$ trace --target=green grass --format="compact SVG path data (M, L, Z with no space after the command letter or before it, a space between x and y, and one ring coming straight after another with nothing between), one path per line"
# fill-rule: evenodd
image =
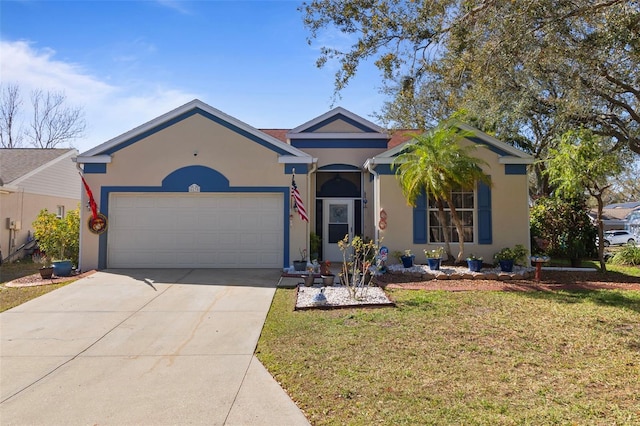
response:
M0 267L0 284L6 283L19 278L37 273L39 269L42 265L38 263L35 263L29 260L23 260L10 263L3 263Z
M538 424L640 424L640 291L541 292L527 293L490 292L437 292L394 290L388 293L398 303L396 308L323 311L294 311L295 290L278 289L258 344L257 356L299 405L314 425L426 424L472 424L485 425Z
M43 286L21 287L6 287L3 284L19 278L37 273L39 268L43 265L29 261L20 261L22 262L5 263L0 266L0 312L3 312L14 307L75 281L76 279L72 278L65 282Z
M47 293L64 286L76 280L74 279L61 283L42 286L22 287L8 287L0 286L0 312L3 312L14 307Z

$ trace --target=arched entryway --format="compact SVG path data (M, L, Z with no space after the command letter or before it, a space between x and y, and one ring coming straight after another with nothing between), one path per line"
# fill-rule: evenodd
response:
M320 168L316 175L316 218L315 231L322 239L320 256L323 260L336 261L342 261L342 256L337 243L344 238L347 234L351 237L362 234L362 173L357 167L345 165L335 165L328 167Z

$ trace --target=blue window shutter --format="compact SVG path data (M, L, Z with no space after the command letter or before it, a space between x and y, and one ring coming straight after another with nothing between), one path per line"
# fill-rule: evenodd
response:
M416 205L413 210L413 244L427 244L427 198L424 192L416 199Z
M491 200L491 187L488 185L479 181L477 189L477 195L478 235L478 244L492 244L492 223Z

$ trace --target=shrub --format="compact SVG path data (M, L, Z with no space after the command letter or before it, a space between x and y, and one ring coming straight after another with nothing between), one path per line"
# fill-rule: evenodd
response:
M640 266L640 246L636 246L635 244L630 244L625 246L620 250L611 258L610 263L618 265L635 266Z
M530 217L531 235L534 240L538 238L548 243L547 248L537 247L545 254L557 257L565 257L571 259L572 263L580 259L594 255L596 248L595 240L597 233L597 229L592 223L588 215L588 209L583 199L564 200L559 198L539 198L530 211Z
M519 244L512 248L504 248L499 251L494 255L494 259L498 261L505 260L513 260L515 264L522 264L526 263L528 251L523 245Z
M51 213L46 209L42 209L32 225L34 230L34 236L37 241L39 249L44 252L49 258L59 260L70 260L77 266L79 250L79 209L69 211L64 218L58 218L55 213Z

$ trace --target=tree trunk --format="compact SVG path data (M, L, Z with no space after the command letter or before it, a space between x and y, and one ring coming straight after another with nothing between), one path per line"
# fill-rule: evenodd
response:
M601 270L602 272L606 272L606 263L604 259L604 226L602 218L603 206L603 202L601 194L595 196L598 205L597 218L598 240L599 240L598 247L598 254Z
M445 244L445 251L447 255L447 258L449 261L454 259L453 255L451 254L450 241L448 230L448 224L446 216L444 209L444 204L442 199L436 199L436 204L438 208L438 215L440 222L440 224L443 230L443 236Z
M458 234L459 244L459 251L456 259L456 263L462 263L464 256L464 242L463 225L461 220L459 217L454 205L453 200L447 198L447 202L450 208L451 212L452 219L455 225Z

